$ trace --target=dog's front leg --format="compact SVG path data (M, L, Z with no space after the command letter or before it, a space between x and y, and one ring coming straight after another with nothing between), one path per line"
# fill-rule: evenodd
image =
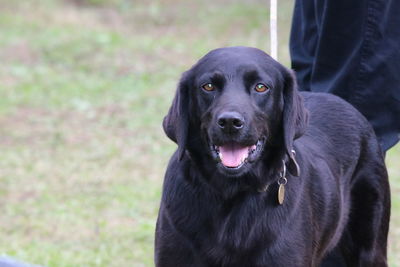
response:
M201 262L201 260L197 254L193 252L194 250L193 245L187 241L185 237L177 231L169 221L165 210L161 209L159 215L157 222L156 228L155 249L155 267L173 267L182 266L203 267L207 266Z

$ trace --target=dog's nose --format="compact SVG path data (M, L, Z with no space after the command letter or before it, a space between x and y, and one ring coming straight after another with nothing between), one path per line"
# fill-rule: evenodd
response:
M218 126L224 131L228 132L240 130L244 125L244 119L242 115L237 112L223 112L218 116L217 121Z

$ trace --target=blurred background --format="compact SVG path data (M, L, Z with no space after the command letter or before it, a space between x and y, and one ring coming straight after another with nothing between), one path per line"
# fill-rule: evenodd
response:
M164 134L161 127L161 121L171 102L180 74L211 49L223 46L242 45L253 46L269 51L269 0L195 0L0 0L0 255L7 255L32 263L52 267L103 266L153 266L153 238L164 172L169 157L176 147ZM400 148L399 144L386 155L392 189L392 213L389 254L390 266L400 266ZM289 68L288 42L293 0L279 0L279 60Z

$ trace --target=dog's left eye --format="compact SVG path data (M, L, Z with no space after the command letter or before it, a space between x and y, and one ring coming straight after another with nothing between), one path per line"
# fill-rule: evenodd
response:
M215 88L213 84L209 83L208 83L204 85L203 84L202 88L207 91L211 91L215 90Z
M269 88L269 87L264 84L260 83L256 85L254 89L258 92L263 93L261 92L265 92L270 89Z

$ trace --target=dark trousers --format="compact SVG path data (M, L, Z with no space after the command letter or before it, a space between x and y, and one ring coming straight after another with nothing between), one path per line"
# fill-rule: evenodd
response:
M296 72L300 89L305 91L328 92L339 96L351 103L367 118L374 128L384 152L397 143L400 138L400 0L296 0L290 42L290 49L292 61L292 67Z

